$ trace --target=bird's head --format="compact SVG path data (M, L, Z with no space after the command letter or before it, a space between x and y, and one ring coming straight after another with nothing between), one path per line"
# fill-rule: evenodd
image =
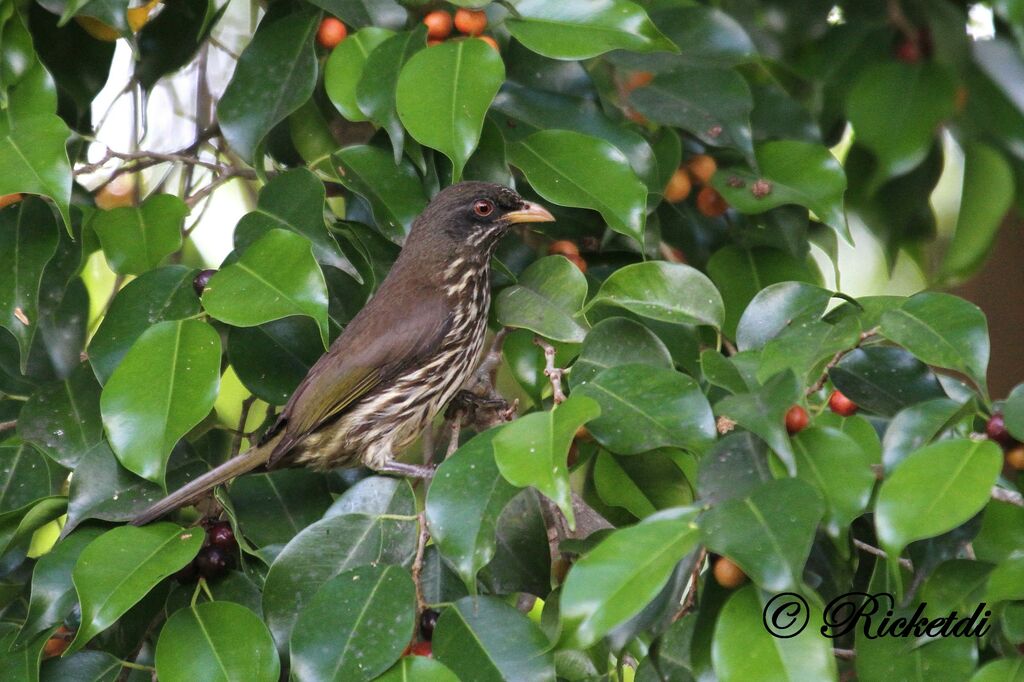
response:
M467 181L450 186L437 194L414 224L410 240L430 239L444 239L451 242L451 247L458 251L467 250L489 254L493 247L512 225L519 223L553 221L554 217L548 210L538 204L527 201L512 189L501 185L483 182Z

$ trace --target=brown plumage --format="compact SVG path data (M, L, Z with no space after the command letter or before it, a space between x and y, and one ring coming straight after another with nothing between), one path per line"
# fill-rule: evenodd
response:
M490 258L499 239L513 223L554 220L548 210L524 200L509 188L489 183L463 182L441 191L415 221L401 254L377 292L308 373L259 445L225 463L153 505L132 522L145 524L192 500L217 485L257 467L306 466L319 470L362 464L387 474L424 475L424 468L392 461L400 450L411 443L468 378L478 359L485 334L490 297Z

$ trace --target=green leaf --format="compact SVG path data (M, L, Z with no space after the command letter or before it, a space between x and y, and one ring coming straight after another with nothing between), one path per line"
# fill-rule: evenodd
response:
M293 316L254 327L233 327L228 331L227 357L243 385L262 400L274 405L283 405L323 353L323 345L317 324L308 318Z
M348 37L334 49L330 53L325 66L324 83L327 94L334 106L347 120L355 122L368 120L357 105L356 90L369 54L379 45L394 34L391 30L369 26L358 31Z
M100 387L86 365L82 365L65 380L41 386L30 398L23 408L18 419L18 435L56 462L67 468L74 468L84 453L101 441L103 436L102 423L99 409ZM0 508L4 498L0 494Z
M245 536L258 547L286 543L308 526L321 519L333 501L323 475L304 469L284 469L270 472L246 475L237 479L230 488L230 499L235 512L234 517Z
M505 23L512 35L527 48L545 56L559 59L578 60L596 56L615 49L626 49L637 52L669 51L678 53L678 48L659 31L641 6L627 0L563 0L556 4L539 0L517 0L515 7L519 17L509 17Z
M630 103L636 110L651 121L680 128L692 134L707 146L735 148L753 163L754 157L750 122L753 100L749 87L743 78L733 69L698 66L679 68L667 73L657 75L649 85L635 90L630 96Z
M878 162L870 187L877 189L884 180L907 173L923 161L927 155L939 124L953 113L955 94L955 81L947 65L929 60L913 65L891 60L868 65L852 85L846 100L846 114L856 133L857 141L872 151Z
M441 663L430 658L419 656L407 656L402 658L388 671L383 675L377 678L377 682L459 682L459 678L448 668Z
M121 660L111 654L102 651L86 650L73 655L48 659L44 661L41 670L41 682L116 682L123 669Z
M661 368L672 369L673 363L671 355L664 343L652 332L641 324L628 318L612 317L601 321L588 332L569 376L569 386L573 388L592 380L605 369L631 363L641 363Z
M745 497L726 501L716 505L701 517L700 524L704 543L709 550L727 557L739 566L756 585L769 592L796 591L801 587L803 569L808 557L818 524L825 512L825 505L814 487L800 479L785 478L762 483Z
M843 167L827 148L821 145L792 140L767 142L756 148L757 171L733 168L724 169L716 173L712 182L729 204L745 214L759 214L783 205L794 204L808 208L823 222L852 244L843 204L843 197L847 184Z
M974 380L983 393L987 393L986 374L990 352L987 323L984 314L977 306L956 296L937 292L922 292L908 299L898 308L887 312L881 317L880 333L892 341L901 345L925 363L962 372Z
M71 581L73 569L82 550L103 532L100 528L84 528L60 541L51 551L40 557L32 573L32 585L27 614L17 640L18 644L26 644L40 633L61 623L77 603L75 591Z
M782 282L767 287L758 293L744 311L737 326L736 338L737 346L741 351L759 349L796 322L808 319L818 319L824 312L833 293L819 287L799 282Z
M587 333L586 327L579 314L587 295L587 283L585 277L575 265L562 256L549 256L532 263L523 273L517 283L503 290L495 301L496 316L500 324L511 327L525 328L552 340L570 343L578 343L584 340Z
M1024 441L1024 384L1018 384L1009 394L1003 406L1004 417L1006 428L1015 439Z
M394 29L400 28L406 24L407 12L402 6L392 0L313 0L313 4L340 18L348 25L359 28L374 26L382 26Z
M495 557L496 545L496 527L502 511L519 491L502 477L495 460L493 441L499 430L491 429L478 435L462 446L439 466L428 491L425 507L426 517L434 544L463 581L470 592L475 594L477 573Z
M406 570L396 566L366 566L341 573L323 585L300 613L291 637L291 676L298 681L341 681L374 679L397 661L414 631L416 611L415 585Z
M662 509L687 505L693 502L693 491L683 469L687 464L688 455L680 451L666 448L647 452L637 456L619 456L603 451L598 453L593 472L595 490L604 502L610 505L622 507L638 518L647 517Z
M263 607L267 623L281 652L286 650L298 615L314 596L318 589L331 578L351 568L379 563L401 565L411 560L415 551L417 532L414 503L409 487L404 485L405 496L397 497L387 510L387 517L383 514L344 513L326 518L306 528L288 543L272 563L264 585Z
M479 574L479 581L483 592L492 595L508 595L523 592L545 598L551 590L551 558L541 494L531 488L519 492L506 506L497 520L496 529L497 547L493 558Z
M236 248L242 251L274 228L290 230L307 238L313 245L313 251L318 261L336 267L343 265L346 261L337 243L328 231L324 219L325 189L323 183L307 168L296 168L277 175L260 190L256 209L242 217L237 226L234 235Z
M465 164L479 143L486 113L505 78L504 64L500 56L482 40L448 41L416 54L403 66L397 83L396 104L399 118L410 134L421 144L440 151L451 160L453 167L452 182L460 181Z
M422 184L412 164L405 160L396 165L388 153L379 148L362 145L343 148L333 156L341 166L340 179L347 189L360 195L369 202L374 218L381 233L396 243L400 243L408 233L414 220L428 204Z
M725 308L725 317L722 330L728 338L735 338L737 325L743 312L758 293L770 285L788 281L794 281L815 284L819 282L806 261L801 261L781 250L770 248L745 249L734 245L728 245L716 251L707 264L707 274L721 293Z
M181 230L188 208L179 197L168 194L153 194L138 207L122 207L94 213L90 225L99 237L104 253L111 268L120 275L141 274L157 266L165 257L181 248L182 242Z
M726 500L741 498L749 494L761 484L774 479L770 467L767 446L750 432L740 431L727 434L715 444L714 448L700 460L696 484L702 500L708 504L714 505Z
M193 280L198 271L182 265L171 265L147 272L127 284L115 296L100 325L90 342L88 349L89 362L101 384L106 382L135 342L148 328L159 322L185 319L200 312L199 297L194 293Z
M892 418L884 434L882 459L886 471L890 472L910 454L930 442L945 429L950 427L953 419L961 410L963 406L949 398L937 398L909 406L900 411Z
M993 660L989 661L980 667L970 679L970 682L1011 682L1024 674L1024 657L1013 657Z
M573 395L589 396L600 405L601 415L589 423L588 428L596 440L616 454L633 455L660 447L680 447L701 454L715 439L714 419L709 404L696 381L672 369L633 363L605 369L592 380L581 383L575 389Z
M965 277L978 269L990 252L1002 220L1012 204L1014 193L1014 174L1010 165L999 151L983 143L974 142L966 146L964 164L964 180L959 213L953 238L946 251L941 273L947 278L957 279Z
M766 613L759 600L757 590L751 585L730 595L714 626L711 656L715 674L721 682L738 682L754 679L797 680L838 680L837 668L830 641L819 635L816 624L822 622L822 613L815 607L808 611L801 610L795 617L802 619L806 615L811 625L797 635L786 638L773 636L765 627ZM792 614L788 612L782 618L782 623Z
M22 443L15 445L0 445L0 514L17 510L60 491L67 476L67 471L50 465L39 451L27 443Z
M1002 601L1012 601L1024 599L1024 561L1024 557L1016 556L1007 559L999 563L988 577L984 597L986 603L991 604Z
M203 306L214 318L235 326L250 327L293 315L306 315L318 323L324 348L328 345L327 311L328 305L327 287L323 274L312 253L309 241L300 235L276 228L266 234L244 252L236 262L221 269L210 280L202 297Z
M144 527L124 526L112 529L93 541L81 552L72 573L82 612L81 626L68 649L69 654L76 652L98 634L110 626L161 581L187 564L195 557L203 543L204 533L198 529L184 529L171 523L159 523Z
M639 241L643 241L647 189L634 172L626 156L618 149L607 142L592 136L567 130L541 130L509 147L509 161L522 170L533 189L545 199L564 206L593 209L600 212L610 228Z
M39 325L39 291L44 268L54 255L58 245L58 228L49 207L41 199L25 198L16 205L0 211L0 326L10 331L19 344L21 373L26 373L29 349ZM0 153L0 168L7 169ZM0 185L4 172L0 169Z
M761 364L757 371L757 379L764 381L780 371L793 370L801 384L813 384L829 361L839 352L855 347L860 339L861 329L859 319L852 317L840 319L835 325L813 319L804 319L794 323L777 336L766 343L760 354Z
M280 674L280 663L270 634L260 617L242 605L224 601L202 603L181 609L171 616L161 630L156 647L156 674L165 682L188 682L199 679L220 682L243 680L255 682L276 682Z
M832 537L837 538L848 532L848 526L867 508L875 482L875 478L870 459L854 439L840 431L827 427L813 427L802 431L792 439L797 471L797 477L813 485L821 494L826 504L825 529Z
M604 303L621 307L643 317L675 324L701 324L721 328L724 316L724 309L721 296L708 278L691 266L660 261L647 261L626 266L617 270L608 277L588 306Z
M13 120L9 126L0 123L0 195L18 193L37 194L53 199L66 225L70 226L69 204L71 196L72 170L65 147L70 131L62 119L50 113L40 113Z
M570 571L564 584L559 601L562 623L560 648L588 648L613 629L632 618L657 596L669 578L676 565L697 544L699 533L694 522L695 512L681 508L655 515L634 526L616 530L578 560Z
M715 413L754 433L764 440L783 461L791 475L796 472L796 463L791 444L784 427L784 415L791 406L799 401L802 391L793 373L788 370L771 377L762 387L748 393L742 393L726 397L715 404Z
M215 4L209 0L188 0L167 5L153 18L148 20L137 36L139 48L138 59L135 64L134 75L146 90L151 90L159 79L184 67L191 61L205 41L225 10L218 10ZM93 1L93 5L101 4Z
M957 527L979 512L987 503L1002 466L1002 454L998 445L989 441L980 442L963 439L953 439L932 444L914 452L895 468L880 486L875 507L875 524L881 546L894 558L911 542L940 535Z
M149 328L134 344L103 389L100 404L103 422L112 448L125 468L153 482L163 485L169 455L176 442L208 415L213 406L219 386L221 349L219 336L211 326L199 321L188 320L173 322L161 322Z
M526 415L504 426L493 439L494 459L503 477L514 486L521 488L532 486L556 503L565 515L570 528L574 528L574 521L571 492L566 464L568 451L578 427L600 415L600 408L596 402L584 396L575 394L550 410Z
M736 64L749 62L757 58L757 50L741 24L731 16L722 10L701 5L679 5L670 4L652 9L650 14L657 26L679 47L679 53L638 53L630 51L615 52L608 57L618 66L636 70L645 70L658 73L672 70L681 66L732 66Z
M279 18L274 13L267 15L239 59L231 80L217 106L217 119L225 139L234 151L246 162L255 162L257 148L272 128L301 106L312 94L317 78L317 65L313 39L320 22L320 12L305 9Z
M856 349L846 354L838 364L829 371L829 377L838 389L860 407L868 411L887 416L891 416L907 406L946 396L935 375L910 353L900 348L883 346L871 346Z
M372 122L386 131L391 141L393 149L393 164L401 164L405 138L405 130L399 117L396 102L397 85L403 66L414 55L426 47L426 27L421 23L412 30L399 33L386 39L368 55L356 91L356 100L359 108Z
M459 679L483 682L500 682L504 680L546 680L554 678L554 665L550 642L538 626L513 607L493 597L481 596L463 598L444 609L436 626L432 642L433 655L441 663L448 667Z

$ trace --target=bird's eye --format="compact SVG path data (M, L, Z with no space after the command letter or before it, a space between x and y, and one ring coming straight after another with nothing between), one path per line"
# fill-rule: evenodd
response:
M474 212L478 215L484 217L489 216L494 210L494 205L491 201L485 200L477 200L474 205Z

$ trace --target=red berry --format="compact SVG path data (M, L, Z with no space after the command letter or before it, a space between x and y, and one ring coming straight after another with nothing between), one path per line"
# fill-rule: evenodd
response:
M222 521L212 524L207 531L207 536L210 544L225 550L234 551L238 546L234 533L230 523L226 521Z
M792 435L797 433L806 428L809 422L809 416L806 410L801 405L794 405L786 412L785 419L785 425L788 433Z
M913 40L904 39L896 46L895 55L897 59L905 63L912 64L917 63L921 58L921 50L917 42Z
M857 411L858 406L838 390L834 390L829 399L829 407L833 412L842 416L851 416Z
M409 648L410 655L417 656L432 657L432 645L430 641L419 641L412 644Z
M432 636L439 617L439 611L432 609L425 609L421 615L420 620L420 634L422 639L428 642L432 640Z
M347 29L341 21L333 17L325 17L321 23L317 32L317 40L320 45L327 49L332 49L342 42L347 36Z
M428 28L428 38L434 40L442 40L446 38L451 34L453 23L452 17L447 11L437 10L429 13L424 17L423 22Z
M987 422L986 427L986 433L990 439L1004 445L1010 444L1014 440L1006 428L1004 418L1001 413L994 413Z

